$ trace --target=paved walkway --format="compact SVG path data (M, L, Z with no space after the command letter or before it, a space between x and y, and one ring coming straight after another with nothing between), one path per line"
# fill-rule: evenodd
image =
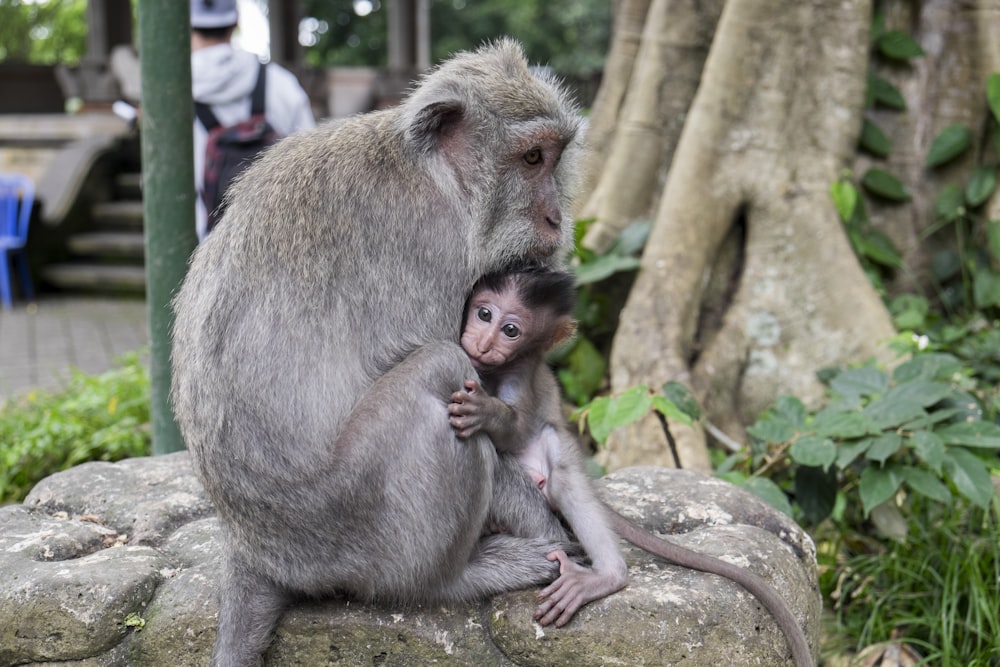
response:
M117 358L124 353L144 349L148 346L148 328L145 302L137 298L126 298L43 296L35 303L15 302L12 310L0 310L0 405L8 398L23 394L35 388L59 389L69 378L72 367L89 374L97 374L115 367Z

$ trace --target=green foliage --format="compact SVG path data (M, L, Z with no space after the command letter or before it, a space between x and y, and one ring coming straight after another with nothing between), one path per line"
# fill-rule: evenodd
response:
M982 400L969 392L968 374L957 356L926 352L897 367L891 374L871 366L841 370L830 379L831 402L811 414L795 397L784 396L747 431L752 437L752 466L770 471L781 468L780 478L794 483L794 498L805 519L815 525L830 515L838 493L857 494L858 504L847 497L848 505L861 508L866 518L875 507L903 491L947 503L955 492L980 507L986 507L993 495L989 467L1000 467L1000 426L983 418ZM814 477L819 473L837 482L829 485L802 484L797 478L803 474Z
M562 75L579 79L588 79L601 71L610 36L611 14L609 3L598 0L535 0L513 3L503 0L430 0L430 11L432 60L437 63L456 51L472 49L485 41L508 35L514 36L524 44L528 57L532 62L549 65ZM303 11L310 18L305 25L312 28L309 39L316 40L306 51L306 61L313 66L386 66L387 1L373 0L369 3L356 3L352 0L304 0ZM361 17L354 5L370 5L371 12Z
M625 228L616 242L606 253L598 254L583 247L582 240L593 219L583 219L575 225L576 242L571 261L579 288L575 316L579 324L578 335L570 347L555 354L552 358L565 396L577 406L585 405L604 384L612 336L617 327L618 315L639 264L639 256L652 225L648 220L638 221Z
M1000 540L995 539L1000 530L998 505L996 501L984 508L958 498L951 504L917 501L904 539L876 546L849 557L837 567L837 579L828 578L828 593L839 622L856 639L858 648L891 638L918 648L927 664L955 667L996 664L1000 651Z
M0 0L0 61L8 60L44 64L76 64L85 53L86 45L86 0L66 0L42 2L29 2L22 0Z
M951 161L966 151L972 143L972 134L968 127L960 124L955 124L944 128L933 140L926 159L926 165L930 168L941 166Z
M650 414L656 414L689 425L700 416L700 409L690 392L678 383L672 382L666 384L659 393L644 385L635 386L618 395L597 397L576 411L573 418L578 420L581 431L588 428L595 441L603 445L614 430L631 424Z
M122 367L97 376L89 376L75 370L66 389L57 393L35 392L17 402L9 402L0 408L0 477L0 503L21 500L34 484L50 474L89 460L113 460L149 454L151 443L149 431L149 377L137 354L124 358Z

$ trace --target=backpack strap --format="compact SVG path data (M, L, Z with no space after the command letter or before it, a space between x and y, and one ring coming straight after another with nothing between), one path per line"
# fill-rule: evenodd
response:
M258 74L254 89L251 94L251 115L263 115L265 111L266 73L266 63L260 63ZM211 109L209 105L197 101L194 103L196 116L208 132L220 125L219 121Z
M251 115L265 115L265 109L266 75L266 63L260 63L256 84L251 96Z
M219 126L219 122L215 115L211 110L210 106L201 102L195 102L194 105L195 115L205 128L207 132L211 132L214 128Z

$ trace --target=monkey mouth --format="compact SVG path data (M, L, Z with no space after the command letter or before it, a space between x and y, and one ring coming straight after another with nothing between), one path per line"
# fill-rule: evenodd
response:
M496 367L496 364L489 362L478 356L469 353L469 358L475 370L481 373L488 373Z

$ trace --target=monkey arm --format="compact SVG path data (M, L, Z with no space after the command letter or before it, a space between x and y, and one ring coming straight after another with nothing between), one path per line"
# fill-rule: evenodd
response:
M452 394L448 409L450 422L459 437L465 439L479 432L484 432L489 436L498 452L505 453L517 453L528 439L529 421L524 410L520 410L498 398L489 395L478 382L468 379L465 383L465 389Z

